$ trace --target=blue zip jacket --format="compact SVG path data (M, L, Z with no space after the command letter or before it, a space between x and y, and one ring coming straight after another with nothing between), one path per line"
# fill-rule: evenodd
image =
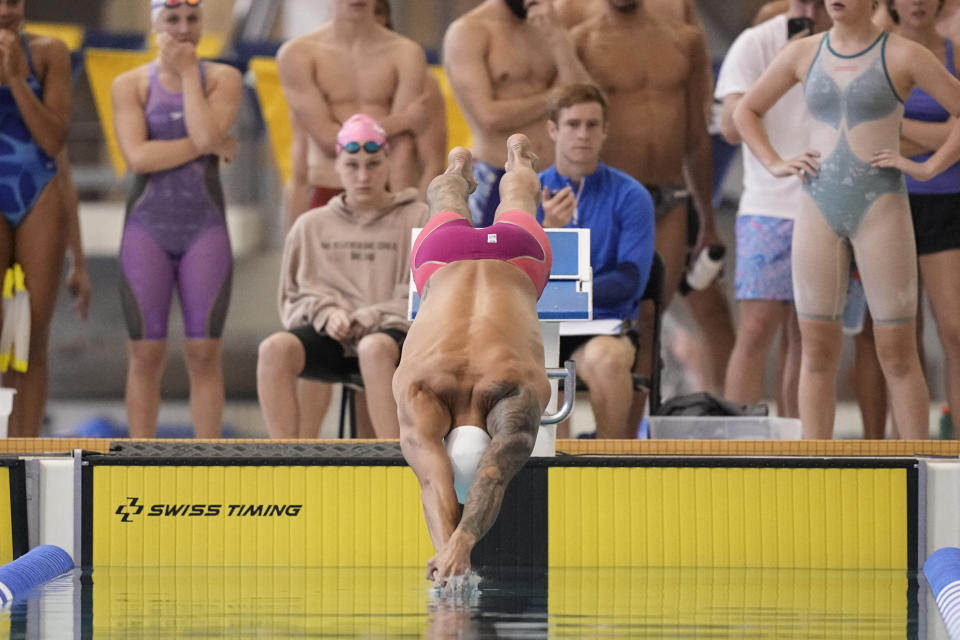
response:
M637 317L640 300L649 277L654 251L654 206L649 192L637 181L625 173L600 163L596 172L584 178L575 215L566 228L589 228L591 232L591 260L593 272L593 311L595 319L633 319ZM571 180L559 174L554 166L538 174L542 184L554 192L569 186L576 196L578 189ZM545 214L541 204L537 212L537 219L542 225Z

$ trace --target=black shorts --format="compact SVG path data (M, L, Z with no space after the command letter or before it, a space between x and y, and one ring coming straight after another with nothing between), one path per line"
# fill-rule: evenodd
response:
M583 345L592 339L601 335L608 335L610 334L595 334L591 335L569 335L560 337L559 354L559 363L562 368L565 362L570 359L574 352ZM636 357L636 350L639 344L639 335L635 328L631 328L623 333L610 335L610 337L627 337L630 341L634 348Z
M289 330L292 334L298 338L304 347L306 356L304 368L300 373L299 377L327 382L341 382L359 373L359 362L357 356L347 356L341 343L323 332L317 332L311 324ZM407 332L394 329L385 329L375 332L385 334L393 339L401 350Z
M960 193L953 194L935 194L929 195L911 194L909 197L918 255L925 255L949 250L960 249Z

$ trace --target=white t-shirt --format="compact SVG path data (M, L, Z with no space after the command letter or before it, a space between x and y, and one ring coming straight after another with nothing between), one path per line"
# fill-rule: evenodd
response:
M727 53L720 70L714 96L721 101L731 94L746 93L758 79L787 43L787 16L781 15L755 27L747 29L735 41ZM774 178L744 143L744 188L739 205L738 215L758 215L794 219L799 212L803 185L798 177ZM771 143L783 159L792 158L809 148L808 136L810 119L805 103L802 84L796 84L764 115L763 122Z

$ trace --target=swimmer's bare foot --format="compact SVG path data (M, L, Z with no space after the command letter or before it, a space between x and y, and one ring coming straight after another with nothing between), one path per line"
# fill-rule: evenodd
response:
M467 185L467 194L471 194L477 188L477 183L473 175L473 158L470 150L461 146L457 146L452 149L448 156L448 166L445 173L458 175L466 181Z
M468 220L472 220L468 203L468 196L476 189L477 183L473 176L473 160L471 152L463 147L456 147L449 153L449 165L445 172L434 178L430 183L427 189L426 198L430 208L431 215L443 212L453 211L458 213Z
M535 171L538 160L537 156L532 150L532 146L526 135L522 134L512 134L507 141L507 160L504 168L508 171L515 167L525 167Z

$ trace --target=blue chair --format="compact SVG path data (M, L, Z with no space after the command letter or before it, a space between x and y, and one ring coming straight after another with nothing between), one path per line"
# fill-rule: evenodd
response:
M121 49L130 50L142 50L146 48L147 42L145 34L137 32L112 32L88 29L85 33L82 49L93 48Z

